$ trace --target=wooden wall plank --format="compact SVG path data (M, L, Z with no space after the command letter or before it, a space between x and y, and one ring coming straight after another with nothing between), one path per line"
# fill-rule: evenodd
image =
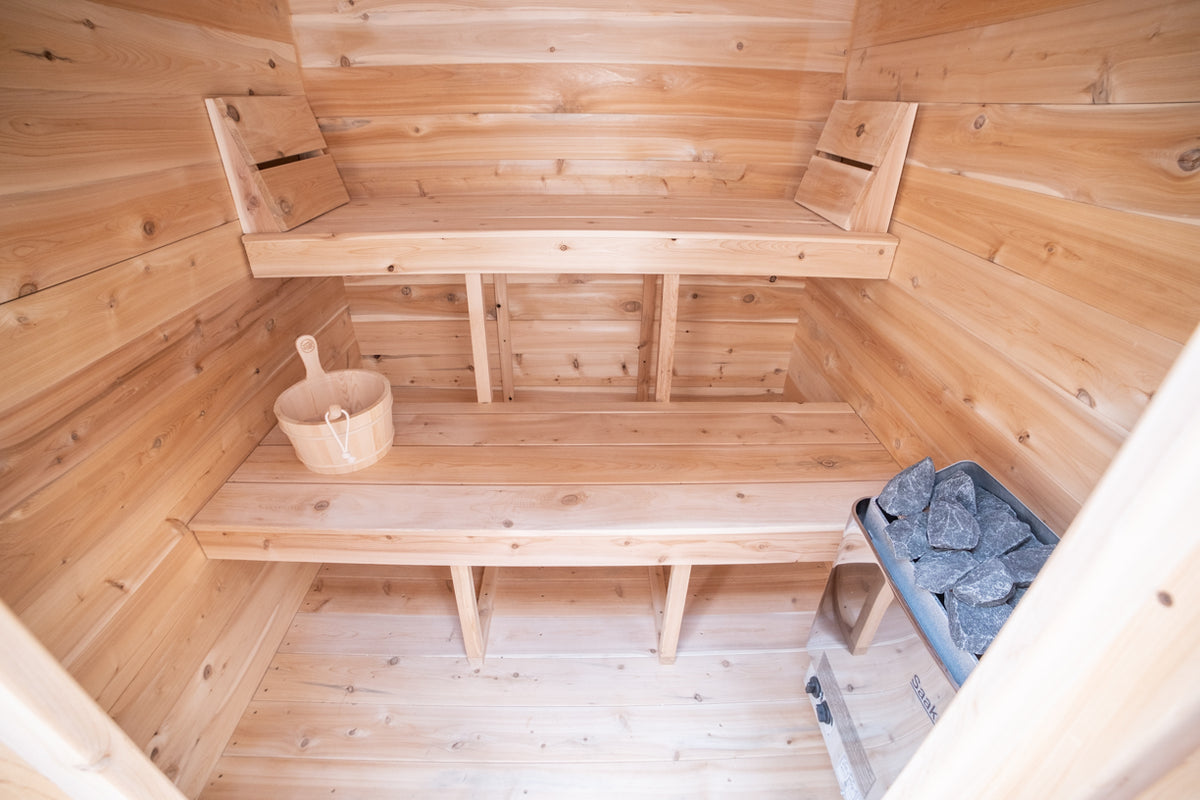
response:
M69 86L74 91L199 96L208 93L286 93L299 83L299 68L293 46L284 40L266 39L115 7L106 3L87 0L58 0L51 4L5 4L0 7L0 27L5 30L7 47L0 51L0 87L55 90ZM159 9L184 8L192 4L155 4Z
M0 605L0 623L8 655L3 661L0 683L6 714L2 744L64 791L69 796L128 800L132 798L180 798L184 797L139 751L135 745L80 688L6 606Z
M947 460L974 459L998 475L1055 530L1063 531L1109 463L1123 438L1118 430L1077 411L1078 401L1048 391L983 341L955 329L955 340L946 339L943 325L913 298L889 283L856 286L823 283L807 295L815 301L806 311L823 322L834 345L852 351L866 346L876 352L866 355L868 367L877 374L867 379L867 386L886 387L888 404L898 404L914 421L913 428L919 439L934 442ZM874 415L857 408L874 430Z
M408 117L379 116L368 119L329 117L320 120L327 142L340 165L382 162L449 162L465 160L492 160L587 159L798 163L810 156L821 128L821 122L690 117L571 114L541 115L519 114L474 114Z
M858 8L855 19L855 44L860 48L992 25L1090 3L1095 0L1016 0L1002 4L991 3L984 0L947 0L935 6L916 0L889 0L885 2L865 4Z
M0 369L0 410L8 410L24 402L27 396L55 383L152 329L160 320L176 315L223 288L247 277L250 269L238 245L240 227L234 222L127 261L106 270L0 305L0 332L7 355Z
M647 14L621 10L613 12L539 9L449 14L441 11L378 11L362 17L303 15L293 17L295 40L305 68L389 64L570 62L577 63L655 63L776 69L782 63L805 70L836 72L843 66L845 41L849 34L849 22L799 19Z
M1196 150L1200 125L1200 103L1087 106L1026 105L964 105L922 104L916 131L907 155L910 163L1103 207L1195 223L1200 222L1200 172L1194 171L1191 154ZM1050 142L1070 142L1069 147L1049 147Z
M207 27L212 27L291 43L289 7L272 0L190 0L186 4L164 3L159 0L97 0L105 5L133 10Z
M189 797L198 795L227 742L285 633L316 572L316 565L306 564L267 564L251 592L236 609L212 649L206 653L195 677L151 735L148 747L165 774L171 777ZM134 726L120 716L117 721ZM137 712L136 701L130 708Z
M314 113L321 117L338 117L347 106L364 116L379 116L480 113L601 113L718 116L734 108L747 117L778 120L823 119L841 92L843 76L837 72L635 64L556 64L534 63L486 64L439 64L385 65L347 69L340 67L305 69L305 84Z
M1135 4L1112 0L1079 4L1057 0L1024 0L1017 4L1003 4L1005 10L976 15L974 2L957 3L948 20L977 23L959 30L927 36L946 22L927 13L907 14L910 3L875 3L913 21L912 36L883 34L889 44L874 44L880 36L874 22L859 26L846 77L858 99L890 99L934 103L1142 103L1194 101L1200 88L1200 65L1195 57L1195 41L1200 28L1200 8L1187 0L1158 0ZM1020 18L996 21L1018 13ZM946 4L937 5L938 17Z
M1105 312L1183 344L1200 321L1200 275L1181 254L1193 246L1197 232L1192 225L1129 214L1029 192L1025 190L909 165L903 179L895 213L896 220Z
M0 195L0 303L47 288L111 264L213 228L236 218L227 184L217 162L207 162L93 184L32 193Z
M628 11L647 14L678 14L689 13L725 16L782 18L837 21L845 21L853 12L853 0L639 0L623 3ZM295 15L328 14L355 16L362 13L403 9L411 5L401 0L357 0L352 4L344 0L290 0L290 8ZM421 10L453 14L473 10L494 12L511 8L511 0L451 0L431 0L421 4ZM557 9L571 9L580 15L613 10L612 4L606 0L570 0L569 3L553 3Z
M1180 345L1136 325L1097 310L1066 293L1049 290L980 258L973 258L934 237L896 225L907 244L893 269L894 286L909 293L927 308L1000 351L1007 358L1050 385L1046 388L1079 402L1081 415L1093 415L1126 431L1131 430L1181 349Z
M161 171L199 163L219 163L200 97L165 95L100 95L88 92L0 89L0 182L8 192L28 192L61 189L138 174Z
M794 164L675 161L590 160L586 159L526 160L501 159L490 161L466 161L422 163L370 162L342 164L339 169L352 197L511 195L526 196L550 194L631 195L670 197L781 199L794 196L804 168Z

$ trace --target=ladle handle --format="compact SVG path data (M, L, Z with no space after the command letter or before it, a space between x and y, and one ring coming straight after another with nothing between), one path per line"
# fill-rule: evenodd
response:
M316 338L310 335L302 335L296 339L296 348L305 366L307 380L313 380L322 378L326 375L321 365Z

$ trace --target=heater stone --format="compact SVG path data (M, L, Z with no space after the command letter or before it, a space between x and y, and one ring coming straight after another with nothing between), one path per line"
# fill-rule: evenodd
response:
M914 564L914 581L916 585L935 593L944 593L951 589L962 577L976 567L977 563L969 552L958 550L956 551L932 551Z
M886 484L878 497L877 502L881 509L892 516L907 516L919 513L928 506L934 485L935 469L932 459L926 458L900 471Z
M1017 586L1029 586L1032 582L1054 549L1053 545L1033 543L1028 544L1000 557L1000 559L1012 575Z
M934 487L931 502L936 503L940 501L956 502L971 513L976 513L976 497L974 483L970 476L963 471L957 470L938 481Z
M958 600L952 592L945 597L951 639L958 647L971 653L982 654L990 644L1009 617L1013 609L1007 604L988 607L977 607Z
M955 502L940 500L932 503L930 510L928 536L930 546L936 549L949 550L970 550L978 544L980 536L980 528L971 512Z
M1012 575L998 559L992 558L980 564L961 578L952 589L956 599L974 606L983 607L997 606L1005 603L1014 592L1014 580Z
M928 528L928 512L922 512L913 516L898 519L888 524L885 530L894 551L898 558L910 560L918 560L930 551L927 532Z
M1010 514L997 510L990 510L976 514L976 520L980 530L980 539L971 552L981 562L1012 551L1029 541L1033 535L1030 526Z
M1006 502L991 492L980 487L976 487L975 492L976 513L980 515L996 512L1005 514L1014 518L1018 517L1016 511Z

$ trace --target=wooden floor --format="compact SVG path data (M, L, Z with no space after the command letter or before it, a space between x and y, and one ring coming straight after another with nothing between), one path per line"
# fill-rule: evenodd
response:
M802 685L807 661L804 645L829 564L694 567L676 665L657 662L648 568L507 568L499 575L486 664L477 670L465 662L448 568L324 565L208 784L203 798L502 798L655 797L838 798L834 777Z

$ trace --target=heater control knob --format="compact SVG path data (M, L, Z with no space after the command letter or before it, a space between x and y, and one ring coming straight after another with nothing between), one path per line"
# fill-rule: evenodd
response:
M832 715L827 702L823 701L815 706L815 709L819 723L828 725L833 723Z
M822 689L818 678L814 675L808 679L805 688L806 693L815 698L822 697Z

